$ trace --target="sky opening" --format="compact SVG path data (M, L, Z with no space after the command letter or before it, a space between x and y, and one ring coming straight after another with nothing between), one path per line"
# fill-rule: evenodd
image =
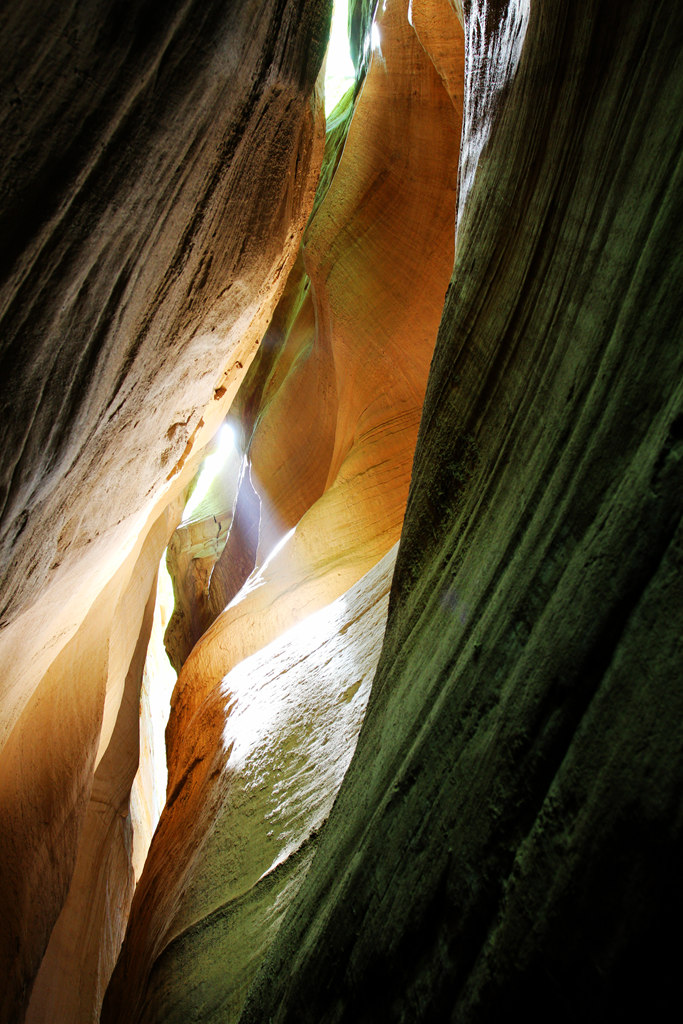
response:
M350 55L348 32L348 0L334 0L331 30L327 58L325 85L325 112L328 117L336 105L355 80L355 70Z
M236 441L234 429L228 422L224 422L218 434L214 451L202 463L194 490L184 509L181 525L185 525L195 518L202 518L195 515L199 507L207 495L218 474L227 467L228 462L236 457Z

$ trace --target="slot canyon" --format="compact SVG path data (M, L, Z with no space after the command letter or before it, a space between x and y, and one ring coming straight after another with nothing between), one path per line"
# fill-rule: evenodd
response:
M2 164L0 168L0 1024L497 1024L513 1016L539 1023L677 1020L683 999L680 924L683 914L683 5L665 0L352 0L338 9L350 66L333 101L332 0L13 0L0 10Z

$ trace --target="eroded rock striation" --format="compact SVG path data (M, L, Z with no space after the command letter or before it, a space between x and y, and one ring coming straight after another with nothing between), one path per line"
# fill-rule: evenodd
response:
M128 933L105 1003L102 1021L184 1021L193 1016L207 1023L237 1021L251 982L286 911L307 872L322 828L353 752L380 651L396 552L395 548L353 588L235 667L202 705L185 746L186 761L169 775L169 796L134 901Z
M200 602L213 624L197 641L180 671L168 727L169 800L135 899L124 951L107 998L105 1020L151 1020L189 1013L193 999L180 993L179 958L188 963L196 937L207 951L215 935L214 910L224 930L248 929L248 972L238 938L218 942L226 951L207 988L202 1017L238 1019L247 985L303 875L297 868L284 893L268 882L255 886L254 863L223 872L216 852L229 834L262 828L260 787L232 782L236 752L220 739L236 727L234 703L225 696L234 672L251 668L254 694L262 664L255 652L270 650L295 622L316 635L315 614L343 595L382 558L398 537L407 495L412 457L434 339L452 263L463 82L463 37L461 24L448 2L424 4L452 47L436 59L409 19L407 2L387 3L381 14L382 48L372 57L340 155L338 138L328 139L328 163L339 163L306 231L303 252L264 340L264 347L231 413L239 416L249 444L229 538L214 568L207 598ZM299 812L301 834L309 838L321 825L317 808L304 800ZM330 806L341 778L309 781ZM247 908L258 897L259 915L243 919L231 908L236 890ZM277 703L290 675L285 672L268 679L269 699ZM352 729L340 747L349 759L356 736ZM212 906L204 907L203 885L212 877ZM230 829L213 825L229 809ZM301 838L287 856L296 864ZM374 657L378 657L381 631L375 637Z
M363 84L336 173L307 230L303 262L308 277L298 279L277 322L290 323L278 357L259 395L249 447L249 463L235 508L236 526L215 568L210 588L220 574L220 614L194 647L180 674L169 731L170 757L178 757L176 740L212 688L232 666L266 644L294 623L339 596L375 564L398 539L407 496L413 452L435 334L452 265L462 93L452 95L408 18L406 2L387 3L380 20L383 48L375 54ZM453 82L462 71L462 29L449 3L431 3L455 41L448 71ZM234 572L254 566L246 582Z
M331 7L325 0L151 4L84 1L73 7L21 0L1 13L4 166L0 172L2 370L0 788L0 1021L96 1021L133 901L126 941L104 1004L103 1021L368 1022L495 1024L513 1014L532 1021L672 1020L683 997L675 942L683 901L680 878L683 763L681 656L683 457L682 10L663 0L404 0L351 0L349 26L360 80L337 114L310 224L324 143L317 80ZM168 732L169 784L165 808L134 897L130 789L140 752L139 693L157 568L205 446L232 405L246 455L236 504L177 541L182 590L175 651L181 670Z
M680 662L682 445L681 250L681 11L666 3L538 3L465 3L467 71L460 208L455 265L431 371L382 653L359 743L308 874L240 1018L246 1022L499 1021L516 1012L527 1020L597 1020L674 1015L682 992L669 937L683 905L680 875L683 748Z
M0 1019L21 1020L38 966L70 886L95 775L108 755L159 557L174 526L165 509L193 476L198 457L224 416L277 303L311 209L322 153L324 124L316 82L326 46L330 8L328 1L245 3L152 2L55 4L27 0L6 7L1 16L3 165L0 174L0 230L3 239L0 295L3 450L0 479L2 594L0 713L0 919ZM118 914L104 922L120 937L124 920ZM118 787L111 808L126 807ZM156 552L145 544L154 529Z

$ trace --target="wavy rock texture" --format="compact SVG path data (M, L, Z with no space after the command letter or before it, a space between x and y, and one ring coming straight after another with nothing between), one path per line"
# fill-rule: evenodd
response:
M164 509L189 481L201 452L227 410L281 293L312 204L322 154L323 120L315 85L326 44L330 4L325 0L224 3L174 0L162 8L148 0L125 5L92 0L69 6L26 0L6 7L1 14L3 163L0 172L0 229L3 239L0 294L0 406L4 433L0 477L2 592L0 752L0 919L0 1020L21 1021L34 976L69 889L96 769L112 777L111 808L123 807L118 768L109 763L108 743L121 743L116 726L151 584L138 559L155 568L172 526ZM144 539L155 528L157 549L151 554ZM108 922L120 936L123 921ZM111 955L118 940L106 938Z
M100 958L112 969L123 925L117 914L130 900L130 823L126 824L126 785L130 786L137 767L138 711L133 691L139 689L146 638L139 635L158 566L159 551L176 524L180 511L164 513L138 554L132 553L93 605L75 636L68 642L41 681L3 749L0 764L0 804L3 826L0 836L0 860L2 864L2 972L6 980L1 1011L12 1021L24 1019L22 1007L72 882L86 887L74 895L77 940L83 929L90 940L101 922L102 951L94 941L89 951L93 959L90 977L79 977L79 984L93 983L101 991ZM67 927L53 948L56 965L64 961L63 945L69 942ZM107 917L108 890L111 884L122 891L114 902L115 918ZM83 954L77 941L70 946L75 959ZM87 921L77 921L84 904L89 908ZM89 906L97 900L96 892L106 900L104 907ZM94 864L88 859L94 850L98 856ZM79 861L77 855L82 843L84 852Z
M140 633L128 667L115 725L95 770L88 806L79 837L77 856L67 898L53 930L32 993L26 1022L81 1021L97 1020L106 987L120 948L122 922L127 919L134 888L132 857L133 822L129 810L131 788L137 771L142 740L138 723L140 712L140 686L151 628L156 588L156 557L159 541L153 534L162 532L162 539L169 532L160 523L150 535L146 545L144 575L138 568L147 597ZM131 622L125 621L126 632L134 636ZM107 682L111 684L111 666Z
M381 16L382 48L376 52L363 85L336 174L307 231L304 242L304 264L311 284L297 280L274 323L286 340L265 384L260 381L256 411L243 396L240 403L254 424L249 450L248 494L241 488L236 508L236 526L214 570L211 587L226 566L217 594L229 603L193 649L180 674L169 725L169 757L177 763L184 758L175 737L183 737L196 710L228 670L302 618L339 596L382 557L399 537L421 407L438 319L451 269L461 101L460 94L449 95L439 72L408 19L408 2L388 3ZM447 62L448 81L462 85L462 30L450 3L435 0L424 6L454 45ZM249 561L255 570L235 597ZM245 498L244 525L237 523L241 497Z
M500 1022L515 1013L527 1020L674 1019L682 998L674 935L683 907L680 873L683 753L680 631L683 473L681 236L683 231L681 141L683 11L668 3L547 0L543 3L466 2L467 73L462 192L455 267L432 367L392 593L386 640L357 749L308 873L250 995L242 1022Z
M179 672L198 639L241 589L256 565L258 549L270 551L283 532L282 507L276 518L254 488L250 451L236 472L231 460L220 470L202 507L211 511L220 527L214 552L207 545L198 550L194 537L199 533L216 534L210 519L175 534L169 552L169 568L174 581L176 605L164 640L170 660ZM230 422L236 438L235 455L256 440L261 451L268 453L268 444L263 443L264 430L253 431L270 399L287 382L287 376L298 358L307 356L315 331L312 306L308 292L310 285L301 249L275 313L230 411ZM305 405L299 394L292 422L279 425L284 429L264 431L280 473L297 481L287 490L296 507L289 510L290 525L295 523L322 493L317 477L326 470L324 433L319 423L335 413L327 409L323 395L310 388ZM325 151L314 206L314 213L328 190L341 156L353 110L353 87L327 120ZM311 360L314 371L318 365L319 345ZM298 315L308 296L307 317ZM315 442L320 434L324 440L320 449ZM293 431L298 444L292 444L289 435ZM300 373L296 380L297 389L301 387ZM298 393L289 385L290 395Z
M352 589L232 670L201 709L187 769L169 777L169 796L134 902L130 928L105 1003L102 1021L233 1021L238 1018L250 982L310 864L317 840L352 754L380 651L395 556L395 548Z
M277 356L242 396L243 421L250 426L248 539L233 580L219 571L207 614L221 612L182 670L171 726L168 804L140 882L124 953L105 1003L105 1021L497 1022L517 1014L531 1021L669 1020L680 1012L682 993L675 935L682 915L680 609L683 602L682 10L665 0L413 0L379 5L379 45L371 53L367 0L350 5L356 57L367 71L342 160L310 227L290 295L278 309ZM178 513L167 502L188 483L206 440L228 407L294 263L323 146L310 101L326 31L327 3L14 3L2 12L2 631L0 635L0 1021L21 1021L46 946L30 1012L34 1019L94 1020L131 895L128 789L149 597L161 549ZM457 251L426 394L386 634L354 757L350 759L379 648L390 564L338 597L391 546L402 515L436 321L451 270L458 143L459 12L465 16L464 128L458 188ZM219 587L249 583L224 612Z
M249 443L232 532L211 576L210 588L192 603L193 613L177 613L168 639L179 667L201 635L235 598L255 568L263 571L256 585L243 590L239 604L200 648L207 683L303 615L343 592L396 541L401 525L421 405L437 322L452 261L457 155L461 125L463 69L462 27L447 0L432 0L413 7L403 2L386 3L377 21L383 36L353 112L350 93L330 120L322 178L301 261L295 266L255 363L231 410ZM219 650L217 668L204 662L238 614L246 617L238 631L245 644L229 663ZM267 570L263 565L275 546L297 527Z
M279 815L300 798L296 841L261 860L259 839L275 811L251 776L262 772L263 758L255 748L247 765L224 737L238 734L241 713L255 719L263 712L255 681L267 662L256 651L272 653L291 624L304 620L303 633L318 645L312 613L336 600L383 556L398 536L407 494L412 456L435 332L452 263L461 100L444 88L443 66L454 84L462 64L462 29L448 3L426 4L456 45L437 68L408 20L408 3L388 3L381 19L382 49L371 63L334 177L307 231L302 267L297 267L265 341L265 352L238 402L245 431L253 427L231 535L213 573L225 566L223 593L239 586L255 564L254 573L189 654L180 674L168 727L169 797L133 906L125 946L106 1001L105 1021L181 1019L194 1012L203 1019L237 1019L249 982L310 862L309 838L322 823L318 800L329 809L342 776L297 775L304 792L285 798ZM291 684L288 673L272 677L267 673L270 700L285 700ZM332 685L326 645L305 670ZM303 681L298 688L311 729L327 728L326 713L306 704ZM350 757L356 732L343 728L332 764ZM284 744L297 764L308 759L306 738L291 736ZM242 670L253 680L235 706L230 694ZM228 839L244 834L248 850L238 856ZM372 657L379 657L380 627L373 637ZM279 780L281 754L271 753ZM290 782L277 782L275 788L289 793ZM358 682L341 675L344 688Z

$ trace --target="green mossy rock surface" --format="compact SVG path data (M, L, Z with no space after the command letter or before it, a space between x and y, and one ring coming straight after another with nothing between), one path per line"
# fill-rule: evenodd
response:
M304 884L246 1006L242 1022L500 1022L516 1012L533 1021L673 1019L683 995L673 935L682 912L681 853L683 754L681 661L683 445L681 250L683 239L681 141L683 12L675 4L550 0L532 5L524 38L524 4L466 4L468 66L463 183L456 260L431 373L381 659L359 745ZM465 176L478 163L474 184Z

